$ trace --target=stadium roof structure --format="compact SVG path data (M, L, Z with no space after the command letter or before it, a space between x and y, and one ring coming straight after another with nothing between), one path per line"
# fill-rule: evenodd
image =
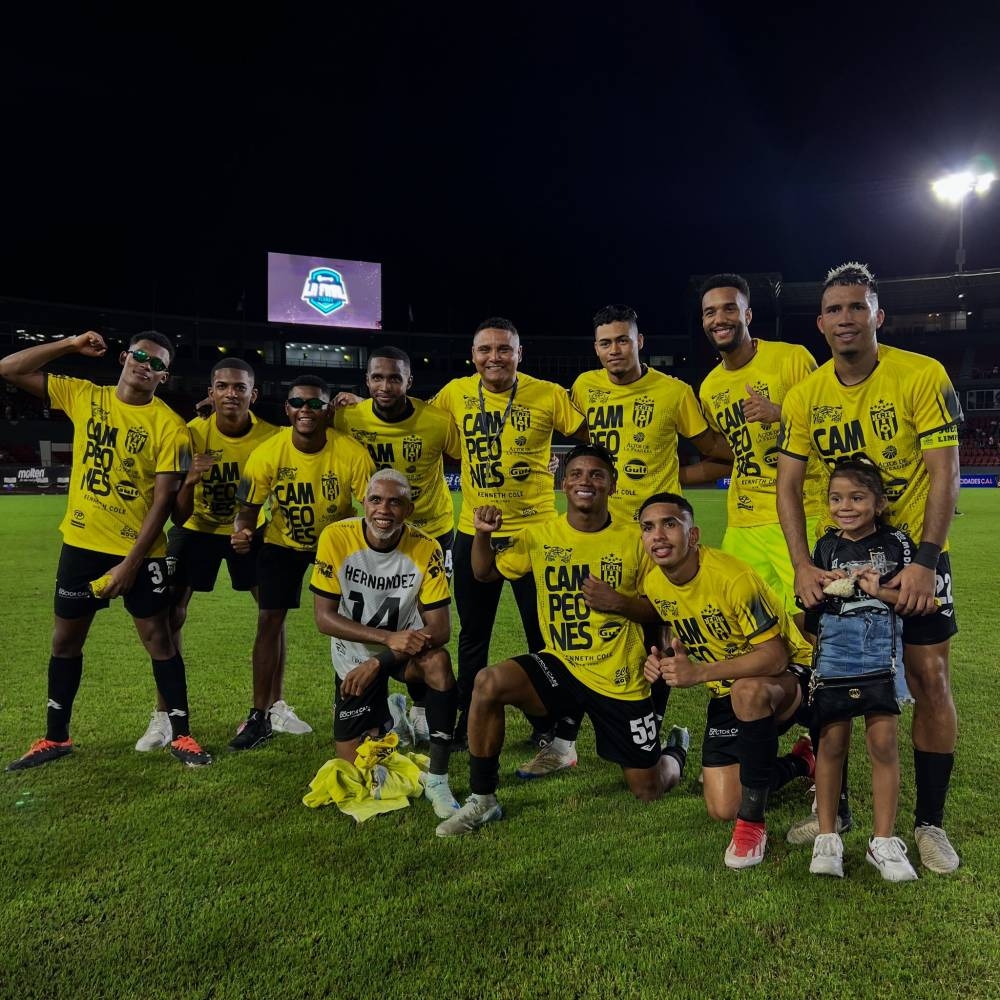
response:
M980 308L988 306L1000 306L1000 268L957 273L878 279L880 304L887 309L901 313L913 313L937 311L956 308L961 297L962 307L967 308L973 304ZM785 313L805 311L815 315L821 296L822 282L788 283L780 285L779 300Z

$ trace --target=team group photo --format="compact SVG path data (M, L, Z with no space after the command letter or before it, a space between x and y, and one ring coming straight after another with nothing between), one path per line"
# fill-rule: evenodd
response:
M239 42L81 26L39 49L25 33L9 108L16 170L0 290L0 696L0 997L687 998L1000 997L1000 872L996 852L1000 453L1000 177L1000 114L987 25L960 24L947 46L929 26L880 15L713 11L685 4L669 13L466 12L464 27L436 12L340 11L332 23L285 18ZM41 124L58 107L60 136Z

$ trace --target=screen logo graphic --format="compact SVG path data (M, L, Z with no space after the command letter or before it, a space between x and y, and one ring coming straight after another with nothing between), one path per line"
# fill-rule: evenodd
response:
M346 285L340 272L328 267L316 267L309 271L300 298L318 312L326 316L347 305L349 301Z

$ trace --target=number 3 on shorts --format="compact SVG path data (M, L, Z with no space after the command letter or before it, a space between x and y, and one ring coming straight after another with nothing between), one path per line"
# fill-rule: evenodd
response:
M630 726L634 743L638 745L642 745L656 738L656 727L654 714L651 713L643 718L630 720Z
M161 586L164 581L164 577L161 565L156 562L150 562L148 565L148 569L154 586Z

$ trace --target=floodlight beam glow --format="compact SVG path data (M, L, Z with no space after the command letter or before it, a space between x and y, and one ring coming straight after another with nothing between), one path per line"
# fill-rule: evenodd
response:
M956 205L961 203L967 195L973 192L981 196L985 195L997 178L995 172L974 173L970 170L964 170L944 176L932 183L932 190L936 197L947 203Z

